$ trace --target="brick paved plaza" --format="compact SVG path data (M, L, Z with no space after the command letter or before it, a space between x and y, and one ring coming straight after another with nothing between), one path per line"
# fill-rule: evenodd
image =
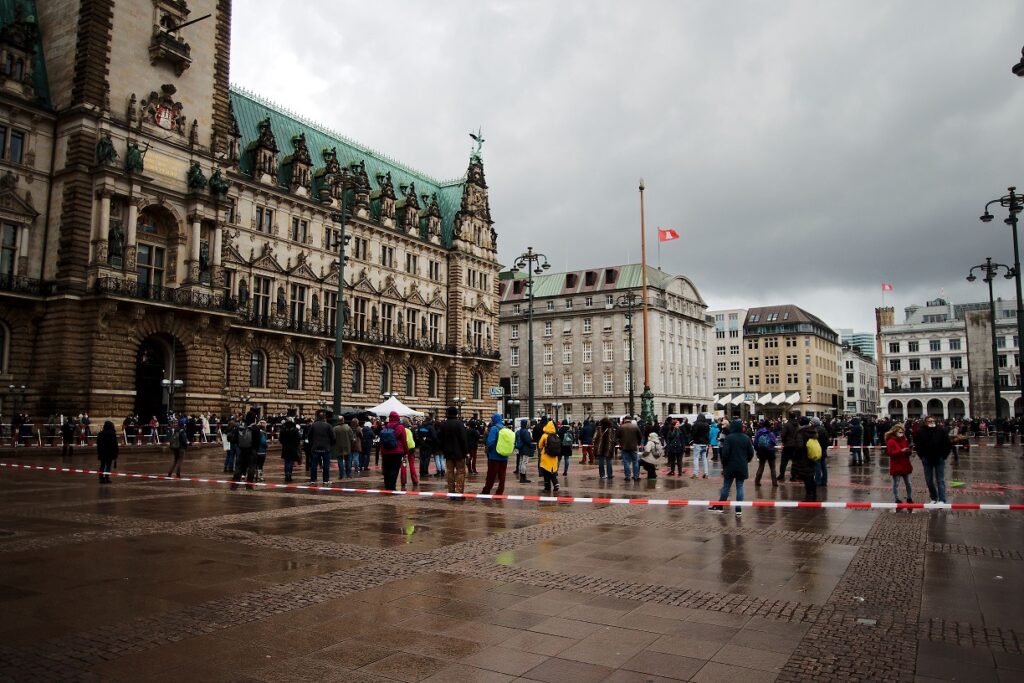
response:
M693 508L536 504L274 491L228 491L224 486L120 479L102 488L91 475L0 469L1 627L0 680L207 681L731 681L1019 681L1024 679L1024 512L908 512L747 508L742 518ZM947 478L965 484L951 490L951 502L1021 502L1024 498L1018 449L975 448ZM661 477L654 483L598 482L596 468L573 463L563 494L572 495L637 495L661 498L715 498L719 481ZM827 499L891 501L889 478L877 459L853 474L841 454L832 456ZM120 457L121 471L165 473L169 459L154 449ZM190 454L185 474L220 474L220 451ZM39 450L5 451L0 461L60 464L60 458ZM798 500L802 486L761 487L756 496ZM279 460L270 452L267 480L279 480ZM539 486L513 483L507 492L537 494ZM927 498L922 475L914 472L918 501ZM89 453L73 459L75 466L94 466ZM466 490L480 490L483 474L471 478ZM374 471L364 483L378 486L381 477ZM442 488L434 478L421 488Z

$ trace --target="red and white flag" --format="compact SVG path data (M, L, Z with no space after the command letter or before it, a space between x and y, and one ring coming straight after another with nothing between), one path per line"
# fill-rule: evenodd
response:
M674 240L681 238L678 232L672 229L658 228L658 234L659 242L662 242Z
M882 282L881 287L882 291L885 292L889 291L893 291L893 287L891 283Z

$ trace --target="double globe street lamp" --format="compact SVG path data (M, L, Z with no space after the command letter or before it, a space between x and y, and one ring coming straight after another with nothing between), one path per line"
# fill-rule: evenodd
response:
M533 307L534 299L533 291L534 275L540 275L551 267L545 255L534 251L532 247L528 247L528 249L513 261L513 266L509 271L514 274L519 273L522 268L526 270L527 278L526 287L528 307L528 347L527 351L528 357L528 414L533 416L535 407L535 390L533 340L533 319L534 311Z
M978 279L974 274L976 270L984 273L983 282L988 284L991 324L991 337L993 372L993 381L996 417L997 422L1000 417L1001 407L1001 396L999 374L998 349L996 327L997 322L993 287L993 281L1001 269L1005 269L1005 279L1012 279L1017 272L1012 268L1001 263L994 263L989 256L984 263L972 267L966 279L970 282L974 282ZM1002 433L997 429L997 443L1002 444Z

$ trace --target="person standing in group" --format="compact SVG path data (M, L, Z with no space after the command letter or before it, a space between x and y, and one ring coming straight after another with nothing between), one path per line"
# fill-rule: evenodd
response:
M293 481L293 473L295 464L301 461L299 448L301 439L299 431L293 419L290 416L282 425L279 434L278 439L281 445L281 457L283 461L285 478L285 482L289 483Z
M485 484L481 492L483 494L490 494L496 479L498 484L495 495L503 495L504 489L508 459L511 452L504 454L498 452L499 435L502 429L505 429L501 413L493 413L485 444L487 459L487 470Z
M753 459L755 452L750 438L743 430L743 424L741 420L733 420L727 434L722 438L720 454L723 478L723 484L719 497L719 501L727 501L731 487L735 482L736 494L736 501L740 502L744 501L744 481L749 475L749 462ZM711 506L710 510L722 513L725 509L721 506ZM742 515L742 508L738 506L734 510L737 516Z
M755 452L759 461L758 468L755 475L755 487L759 487L766 464L769 470L772 487L777 486L778 481L775 469L775 452L777 444L776 436L767 423L761 421L759 428L755 434L754 441Z
M345 421L343 418L338 418L332 429L334 440L332 446L332 455L337 464L339 473L339 478L352 478L352 459L353 439L351 427Z
M719 422L716 420L709 423L709 444L711 452L711 461L718 462L720 449L719 440L720 434L722 430Z
M791 481L803 481L805 489L805 501L810 502L817 501L817 488L815 480L815 462L808 456L808 442L812 440L817 441L817 431L807 416L799 418L796 444L792 451ZM782 479L781 472L778 478Z
M595 433L595 424L589 416L582 424L580 428L579 435L581 450L581 464L594 464L593 444Z
M433 414L428 414L425 420L415 428L414 435L417 448L419 452L419 478L429 477L429 464L433 458L435 466L435 471L438 477L443 476L445 469L443 455L439 452L435 454L436 434Z
M638 451L643 438L639 429L629 416L624 416L617 433L617 437L623 464L625 480L639 480L639 464Z
M221 432L221 437L223 448L225 452L225 458L223 468L223 473L233 472L235 460L238 454L238 447L229 440L229 435L237 428L238 424L235 418L231 417L228 424L226 432Z
M665 438L665 449L668 459L669 475L674 475L678 476L682 474L682 460L685 447L685 436L680 428L678 420L670 419Z
M698 414L693 424L691 432L693 456L693 470L691 475L691 479L695 479L700 476L708 479L709 471L708 451L710 444L710 427L703 414ZM703 464L703 475L701 475L701 467Z
M665 450L660 437L656 431L652 431L648 436L639 464L646 471L648 480L653 480L657 478L657 469L666 463L666 459Z
M918 431L914 444L924 468L925 477L931 503L946 503L945 470L945 463L952 449L952 443L944 428L937 426L936 418L930 415L925 418L923 427Z
M350 454L350 466L354 476L358 474L361 470L362 454L363 449L362 444L362 431L357 417L353 417L349 425L352 437L352 451Z
M853 417L851 422L847 436L847 444L850 450L850 454L851 458L850 462L851 466L856 466L864 464L862 452L862 446L864 443L864 428L859 417Z
M563 465L563 477L567 477L569 466L571 460L574 442L574 437L571 425L566 419L556 431L557 434L561 441L561 455L560 459Z
M440 424L435 430L436 443L438 451L445 459L445 468L447 489L449 493L464 493L466 476L466 463L469 449L467 429L458 418L458 409L451 405L446 412L447 419Z
M799 446L800 436L799 438L800 426L799 419L800 415L799 411L791 411L788 418L781 431L782 450L780 461L780 467L778 475L779 480L785 481L786 469L788 464L794 457ZM791 473L791 477L790 481L796 481L796 476Z
M167 475L169 477L174 476L181 479L181 468L185 452L189 445L189 439L183 426L179 425L175 425L171 427L171 433L169 441L169 445L174 457L171 467Z
M363 471L369 471L370 457L374 442L376 436L370 422L368 421L363 424L361 434L362 452L360 460L360 469Z
M229 436L229 441L238 447L238 454L234 464L232 490L237 489L237 484L241 479L243 472L246 478L247 488L252 490L256 475L256 452L261 436L259 428L255 423L255 413L248 413L244 419L243 424L235 429Z
M384 490L395 490L402 463L409 453L407 442L406 430L402 425L397 412L391 411L387 422L381 429L379 439L379 449L384 480Z
M62 449L62 458L69 458L73 456L74 447L75 427L70 417L67 417L61 427Z
M599 477L603 480L611 480L613 476L613 466L616 444L615 431L611 421L608 417L604 417L599 422L595 432L593 450L599 470Z
M814 462L815 470L815 484L819 487L827 487L828 483L828 470L827 466L828 448L832 442L832 438L828 431L818 417L812 417L810 421L816 432L817 437L821 450L821 456L818 460Z
M558 475L559 469L559 457L561 453L561 439L557 436L554 423L549 421L544 424L541 437L538 443L539 459L539 469L544 481L544 492L559 491Z
M97 454L100 464L99 479L100 483L111 483L110 475L112 468L112 463L117 460L119 450L119 446L116 431L113 422L109 421L105 421L102 429L96 438Z
M529 459L533 454L535 446L531 431L528 427L526 421L522 421L520 428L516 432L515 446L517 453L516 467L515 471L519 476L520 483L529 483L532 481L527 478L527 474Z
M269 447L270 434L266 420L260 420L259 424L260 430L259 440L256 451L256 478L257 482L264 482L264 471L267 454Z
M412 425L408 417L402 417L401 422L405 430L407 450L406 458L400 467L400 479L403 490L405 489L407 480L407 470L409 479L413 486L418 486L420 479L417 470L417 461L416 457L417 443L413 431Z
M326 422L324 411L318 411L316 419L310 427L307 436L310 448L309 464L310 468L310 484L317 484L317 467L322 469L322 484L326 486L330 485L331 451L334 441L334 436L331 426Z
M910 475L914 472L910 457L912 450L905 435L905 429L903 425L897 422L885 435L886 443L886 451L890 460L889 469L892 480L893 495L896 503L900 503L899 494L899 481L903 481L905 486L907 502L913 504Z
M467 433L469 453L467 461L468 473L473 474L478 473L476 465L480 436L477 426L477 421L474 419L467 424Z

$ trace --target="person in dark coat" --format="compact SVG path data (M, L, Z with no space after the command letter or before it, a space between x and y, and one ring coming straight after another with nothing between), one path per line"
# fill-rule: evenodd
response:
M737 420L732 421L727 434L720 442L720 456L724 482L719 497L720 501L728 500L729 493L734 481L736 489L736 501L744 501L744 482L749 476L748 463L754 458L754 450L752 442L748 434L744 432L742 420ZM721 506L711 506L710 510L722 513L725 509ZM742 515L742 508L736 506L736 515Z
M862 446L865 440L865 430L859 417L854 417L851 422L847 438L848 445L850 450L851 460L851 465L861 465L865 463L862 454Z
M111 421L106 421L101 431L97 437L97 453L100 464L100 468L99 479L100 483L111 483L110 474L112 467L112 463L118 458L119 446L114 425Z
M301 436L297 427L293 419L289 418L281 426L278 438L281 445L281 457L284 463L285 481L292 482L293 476L294 466L301 461L300 448Z
M926 482L929 491L931 503L939 502L946 503L945 478L945 463L952 449L952 444L946 430L937 426L936 418L928 415L914 440L914 446L923 463Z
M449 493L464 493L466 474L466 463L469 450L468 430L458 418L458 408L452 406L447 409L447 418L436 430L438 451L445 457L445 469L447 489Z
M805 488L805 501L812 502L817 500L815 476L815 463L808 458L807 447L807 441L811 439L817 439L817 430L810 422L809 417L803 416L799 421L796 436L796 445L792 453L792 461L791 474L795 480L803 481ZM780 481L782 476L780 472Z

